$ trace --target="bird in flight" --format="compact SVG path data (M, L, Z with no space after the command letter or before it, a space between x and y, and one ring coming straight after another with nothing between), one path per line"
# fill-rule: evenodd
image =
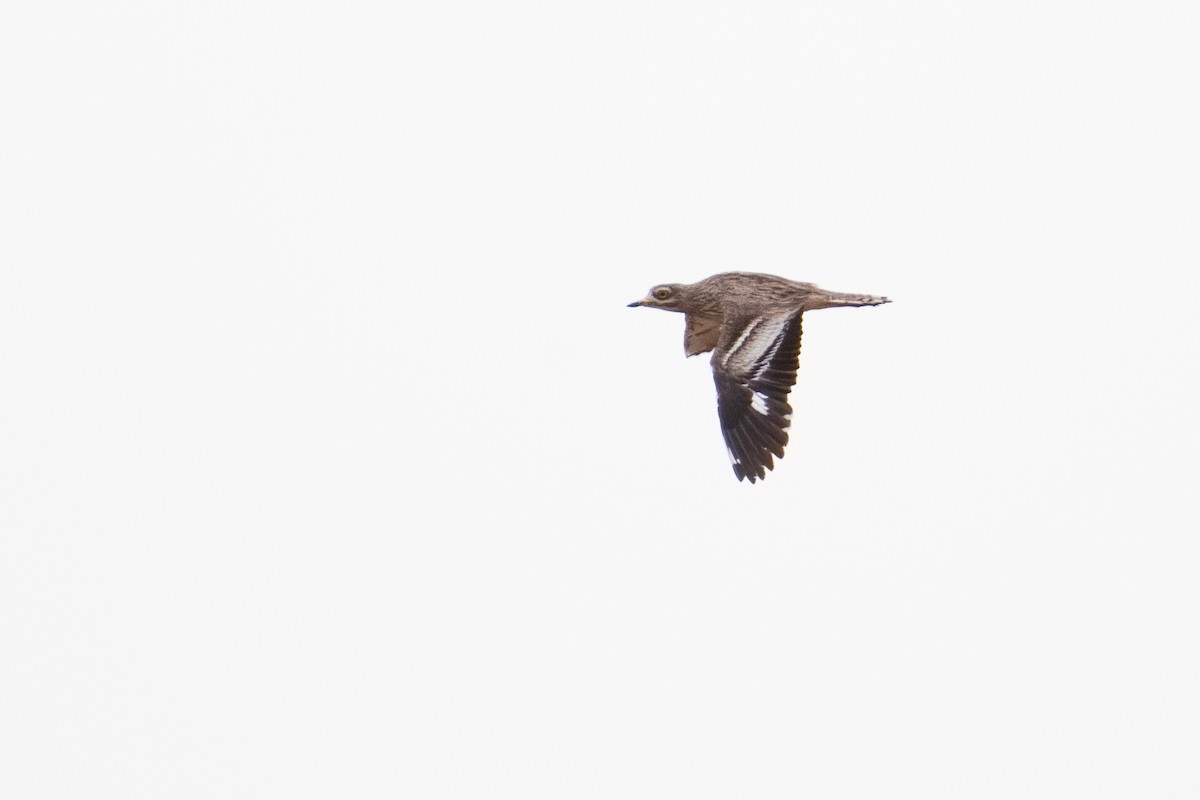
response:
M662 284L653 287L645 298L628 304L632 307L651 307L685 314L685 355L692 356L713 350L711 361L716 387L719 420L735 476L753 483L775 467L773 458L783 458L792 410L786 399L797 377L803 312L831 307L879 305L890 302L886 297L825 291L814 285L760 273L731 272L718 274L692 284Z

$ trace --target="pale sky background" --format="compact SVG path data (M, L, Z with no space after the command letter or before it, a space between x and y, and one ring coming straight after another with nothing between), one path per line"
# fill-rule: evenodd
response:
M1200 317L1200 7L1188 2L456 3L13 3L0 10L0 371L0 796L8 798L639 798L1190 799L1200 796L1200 433ZM789 453L762 484L737 483L721 442L707 357L684 359L681 316L624 307L657 282L692 281L729 268L771 272L838 290L890 295L893 305L808 314Z

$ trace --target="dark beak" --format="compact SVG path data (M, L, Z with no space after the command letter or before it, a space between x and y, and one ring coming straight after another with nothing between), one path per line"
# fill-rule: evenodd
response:
M642 305L642 301L634 301L636 302L629 303L627 307L638 307Z

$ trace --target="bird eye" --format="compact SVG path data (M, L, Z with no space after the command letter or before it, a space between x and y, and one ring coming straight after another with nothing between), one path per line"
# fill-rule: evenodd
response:
M664 300L668 298L671 293L669 289L665 288L659 288L654 291L654 297L659 300Z

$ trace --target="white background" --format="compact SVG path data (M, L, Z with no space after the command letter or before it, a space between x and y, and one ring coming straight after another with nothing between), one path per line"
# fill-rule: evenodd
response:
M0 13L2 237L0 241L0 795L10 798L1194 798L1200 795L1200 625L1197 407L1200 11L1188 2L494 3L12 3ZM789 453L762 484L736 482L719 435L708 358L684 359L680 316L624 307L657 282L692 281L729 268L771 272L838 290L891 295L893 305L808 314Z

